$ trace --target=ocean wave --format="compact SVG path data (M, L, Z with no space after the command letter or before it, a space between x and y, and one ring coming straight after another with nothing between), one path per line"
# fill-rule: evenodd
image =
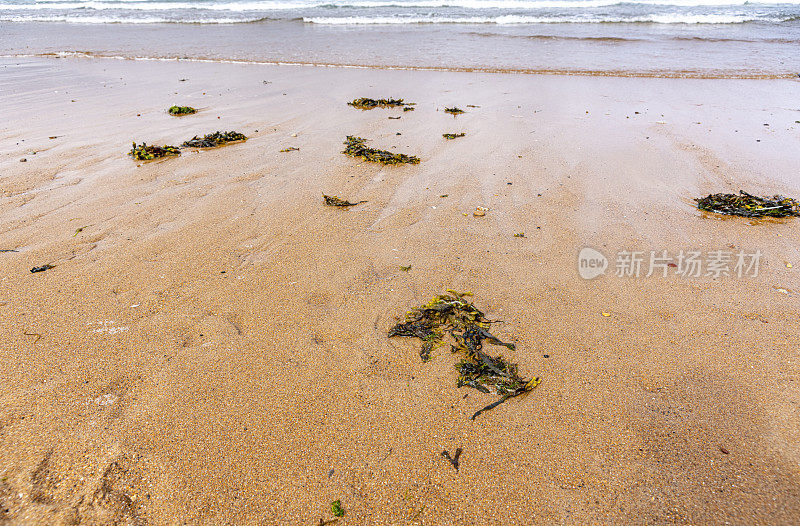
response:
M612 0L414 0L404 1L347 0L336 2L313 0L287 0L265 1L250 0L223 2L218 1L156 2L137 0L100 0L78 1L72 0L54 1L53 0L23 4L0 2L0 10L27 11L48 10L87 9L101 10L116 9L152 11L179 9L199 9L215 11L245 12L250 11L274 11L317 8L397 8L402 9L425 8L500 9L558 9L589 8L619 6L710 7L741 6L756 7L754 6L800 5L800 0L776 0L765 2L753 2L749 0L632 0L628 1Z
M137 17L102 16L59 15L47 16L40 15L20 16L8 16L0 15L0 22L61 22L79 24L147 24L170 23L193 24L238 24L265 21L270 19L262 17L248 19L244 18L184 18L177 20L172 18L151 16Z
M556 16L544 17L513 15L486 17L409 16L401 17L307 17L291 19L311 24L326 25L390 25L413 24L419 25L446 24L468 24L477 25L484 24L507 25L544 24L573 24L643 23L660 24L738 24L755 21L766 22L782 22L798 20L796 16L766 18L752 15L700 15L680 13L625 17L621 16ZM272 21L277 19L259 16L245 17L186 17L150 16L108 15L68 14L46 15L29 13L24 15L0 15L0 22L59 22L79 24L157 24L161 23L182 24L242 24Z
M508 15L493 17L442 17L438 16L424 17L413 16L405 17L303 17L304 22L315 24L338 25L422 24L495 24L499 25L532 24L593 23L646 23L669 24L736 24L754 21L763 21L778 22L794 18L767 18L750 15L702 15L682 13L668 14L623 17L617 16L576 16L544 17L513 15Z
M252 2L210 4L212 3L188 2L108 2L99 1L77 2L55 2L31 4L14 4L6 5L0 4L0 11L74 10L126 10L149 11L166 11L180 9L193 9L215 11L227 11L236 12L259 11L288 10L308 7L308 5L299 3L281 3L280 7Z

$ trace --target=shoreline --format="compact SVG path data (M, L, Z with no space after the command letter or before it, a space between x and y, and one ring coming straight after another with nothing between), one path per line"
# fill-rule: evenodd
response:
M140 61L212 63L246 65L286 66L401 71L409 71L530 75L579 76L596 77L674 79L719 80L792 80L800 82L800 73L764 74L741 72L716 73L697 71L636 71L612 70L527 69L472 67L401 66L314 62L268 61L179 57L159 57L108 55L79 51L64 51L33 54L22 54L0 55L0 59L5 58L75 58Z
M0 23L0 31L7 36L5 43L0 43L0 55L45 55L76 53L113 57L151 59L187 58L197 60L274 64L311 64L336 67L390 68L416 70L506 72L518 74L554 74L694 78L797 78L800 67L795 51L799 41L791 27L721 27L702 28L686 27L669 28L629 25L578 24L574 27L551 27L547 25L492 27L465 24L455 27L436 25L414 27L396 26L316 26L293 22L272 21L256 24L211 25L171 24L136 24L86 25L51 23ZM15 42L30 42L23 49Z

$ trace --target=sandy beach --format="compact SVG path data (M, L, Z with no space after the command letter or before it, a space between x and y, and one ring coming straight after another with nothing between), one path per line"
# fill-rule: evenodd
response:
M721 191L800 197L800 110L796 80L681 79L502 74L159 61L35 58L0 58L0 333L0 525L150 524L313 525L333 519L330 502L340 499L345 512L336 525L688 524L797 524L800 520L800 303L798 219L750 220L700 212L692 199ZM386 337L399 316L448 289L473 292L475 305L500 322L492 331L517 349L487 346L515 360L524 376L542 378L539 387L471 420L471 414L497 398L456 384L455 357L444 347L422 364L416 339ZM763 254L757 275L677 276L671 266L646 278L650 251L755 252ZM132 141L172 145L215 130L237 130L250 139L213 150L184 149L182 156L143 164L127 156ZM341 155L346 135L368 138L372 147L419 156L421 164L384 167ZM578 272L578 252L586 246L604 253L610 262L605 275L587 281ZM391 97L416 103L415 110L356 110L345 103L357 97ZM643 252L641 276L616 276L619 252ZM323 206L323 193L363 203L345 210ZM195 106L198 114L176 119L165 112L173 104ZM463 448L458 471L440 454ZM455 118L442 110L454 105L467 111ZM465 136L448 142L441 134L464 132Z

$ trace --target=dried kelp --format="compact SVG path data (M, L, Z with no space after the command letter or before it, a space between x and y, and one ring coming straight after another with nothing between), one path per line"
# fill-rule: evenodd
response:
M403 154L397 154L387 151L366 147L366 139L355 136L347 136L345 144L346 148L341 152L347 155L363 159L367 161L374 162L386 165L405 164L417 164L421 161L415 156L410 156Z
M220 132L219 131L208 134L201 138L196 136L185 142L181 145L185 147L210 148L217 147L233 142L244 141L248 138L239 132L232 131Z
M298 147L290 147L280 150L281 153L284 153L294 151L298 151L301 149Z
M132 150L128 153L137 160L145 161L170 156L176 156L181 154L180 150L176 147L167 145L161 146L147 145L145 142L138 146L134 141L132 144Z
M463 137L467 134L464 133L446 133L442 135L445 139L450 140L458 138Z
M455 116L464 113L464 110L461 109L457 107L450 107L444 109L444 112L454 115Z
M800 204L797 200L777 195L770 197L757 197L740 190L739 194L711 194L706 197L695 199L700 210L708 211L722 214L749 217L777 217L800 216Z
M54 266L49 264L45 264L45 265L34 267L30 269L31 274L32 273L36 273L41 272L55 268Z
M355 202L355 203L340 199L336 196L330 196L323 194L325 204L329 206L346 207L354 206L368 201L362 201Z
M382 99L358 98L348 103L348 105L364 110L370 110L379 107L391 108L409 105L402 99Z
M456 366L459 376L457 382L457 387L468 386L485 393L495 391L502 399L473 414L472 420L481 413L498 405L508 399L532 390L540 381L538 377L527 381L518 374L517 366L501 356L494 357L482 352L483 341L515 350L515 345L501 341L489 332L492 322L465 297L472 294L447 290L448 294L434 297L430 302L406 313L404 321L397 323L388 333L389 337L398 336L417 337L423 342L419 352L424 363L430 360L432 350L436 347L443 345L448 334L451 339L451 352L460 354L462 358Z
M179 116L195 114L198 110L192 107L186 106L171 106L168 110L169 115Z

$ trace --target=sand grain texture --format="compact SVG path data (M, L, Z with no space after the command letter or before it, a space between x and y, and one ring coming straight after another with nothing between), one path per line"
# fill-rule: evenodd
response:
M795 84L790 81L753 81L586 78L64 59L5 60L0 147L0 248L19 250L0 255L0 524L313 524L330 516L330 502L340 498L347 514L337 524L794 524L800 520L800 453L797 274L797 222L713 218L694 209L691 198L722 190L799 196ZM468 417L493 399L476 391L455 388L454 358L442 348L427 365L420 362L417 341L385 336L395 317L448 288L472 291L502 340L514 342L522 376L542 376L540 387L471 421ZM688 278L578 278L575 257L584 245L604 250L761 249L766 260L759 277ZM244 132L247 142L158 162L137 163L124 156L132 140L171 145L218 129ZM371 138L373 147L420 156L420 166L379 167L340 154L347 133ZM419 103L400 120L386 120L386 111L360 112L345 105L354 98L389 94ZM460 141L442 141L454 118L441 111L452 104L479 106L458 117ZM204 109L190 119L171 119L163 110L176 102ZM346 210L323 206L322 193L367 202ZM458 472L439 453L463 448ZM56 268L32 275L28 269L46 263Z

